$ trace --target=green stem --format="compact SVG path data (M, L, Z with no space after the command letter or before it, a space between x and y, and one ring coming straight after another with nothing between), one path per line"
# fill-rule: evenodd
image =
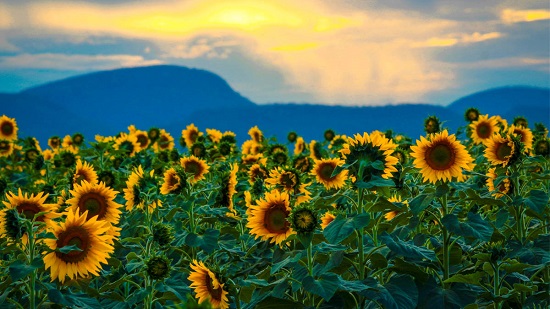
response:
M35 256L34 257L35 249L35 241L33 228L33 224L31 221L28 225L28 245L29 251L28 255L29 259L29 266L33 263ZM29 300L30 308L33 309L37 307L35 301L36 297L35 293L36 273L36 268L30 273L29 288Z
M494 272L493 292L496 297L500 296L500 279L499 266L497 263L496 265L492 265L493 267ZM495 301L495 307L497 308L501 308L501 305L499 301Z
M364 228L359 228L358 242L359 264L359 280L364 280L365 278L365 270L364 263L365 265L364 244ZM360 214L364 213L363 201L364 193L364 189L359 189L358 204L358 210Z
M450 245L449 247L450 234L447 230L443 224L441 224L441 220L439 220L443 236L443 282L450 278L450 273ZM443 195L441 199L442 211L442 217L446 215L448 210L447 209L447 196ZM443 283L443 288L447 288L448 283Z
M313 248L312 242L309 242L309 245L307 249L307 262L308 272L310 276L313 276L313 255L312 246Z

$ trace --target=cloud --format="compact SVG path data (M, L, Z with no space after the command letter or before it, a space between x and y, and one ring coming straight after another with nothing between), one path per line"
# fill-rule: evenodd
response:
M0 29L7 29L11 27L13 23L13 19L10 13L11 11L9 7L0 3Z
M23 54L12 56L4 56L0 57L0 66L4 69L41 69L64 70L80 71L113 69L121 67L130 67L162 64L162 61L156 60L147 60L140 56L130 55L78 55L56 54L45 53L47 54Z
M531 22L550 19L550 10L545 9L527 10L503 9L500 15L501 20L505 23L510 24L524 22Z
M444 47L453 46L459 44L463 44L476 43L494 39L500 38L504 36L501 32L491 32L482 34L478 32L475 32L470 34L461 34L451 35L447 37L434 37L422 42L415 42L411 44L411 47Z
M217 58L226 59L232 53L231 47L237 45L237 41L203 37L202 38L192 39L174 46L165 47L166 52L162 56L167 58L190 59L203 57L211 59L212 58Z
M541 71L550 72L550 58L539 58L517 57L505 57L507 58L491 59L483 60L472 62L456 64L457 67L464 68L473 68L477 69L482 68L501 69L516 68L521 68L534 70Z

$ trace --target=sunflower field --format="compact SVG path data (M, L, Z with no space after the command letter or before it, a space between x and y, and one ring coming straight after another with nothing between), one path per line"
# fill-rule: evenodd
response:
M545 124L529 125L526 118L518 117L510 122L498 116L480 115L476 108L466 110L464 126L453 134L433 115L424 122L425 135L412 138L387 130L344 136L330 129L320 133L321 139L307 142L296 132L289 132L285 142L264 135L259 127L252 127L245 143L237 143L236 134L207 128L203 131L190 123L177 139L163 129L150 128L146 131L131 127L115 136L97 136L92 140L78 133L61 138L55 135L42 147L34 137L20 137L16 120L4 114L0 119L0 308L456 308L550 308L550 141Z

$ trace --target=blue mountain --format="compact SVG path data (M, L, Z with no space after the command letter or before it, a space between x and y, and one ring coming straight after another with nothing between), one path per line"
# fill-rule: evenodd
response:
M288 132L295 131L306 139L322 139L324 130L331 128L339 134L351 135L374 130L392 130L397 133L405 134L415 139L423 134L423 120L432 115L439 117L452 132L465 125L463 114L468 107L476 107L484 114L499 114L510 121L517 115L526 116L531 124L538 122L550 124L550 89L523 87L496 88L466 96L448 105L408 104L374 107L352 107L305 104L255 104L232 89L227 82L217 75L207 71L177 66L162 65L158 66L128 68L97 72L73 77L30 88L15 94L0 94L0 113L15 118L20 129L20 137L35 136L44 144L48 138L54 135L62 136L79 132L92 141L95 134L114 135L133 124L140 129L146 130L153 126L166 129L177 139L188 124L193 123L203 131L207 128L216 128L223 131L228 130L235 132L240 143L248 138L247 130L257 124L267 137L273 136L284 142Z

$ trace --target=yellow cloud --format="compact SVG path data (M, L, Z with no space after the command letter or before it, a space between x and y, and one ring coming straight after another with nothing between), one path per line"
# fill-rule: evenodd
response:
M312 42L308 42L306 43L302 43L286 45L276 46L277 47L272 47L271 50L276 51L292 52L295 51L302 51L318 47L320 43Z
M437 37L431 38L427 40L418 42L414 42L410 45L413 47L444 47L453 46L462 43L476 43L494 39L500 38L504 35L499 32L491 32L483 34L477 32L469 34L458 34L448 37L442 37L444 38Z
M531 22L550 19L550 10L543 9L533 10L522 10L506 9L501 12L501 20L505 23L512 24L510 23Z
M0 29L3 29L10 28L13 22L13 20L10 13L10 8L7 6L0 3Z

